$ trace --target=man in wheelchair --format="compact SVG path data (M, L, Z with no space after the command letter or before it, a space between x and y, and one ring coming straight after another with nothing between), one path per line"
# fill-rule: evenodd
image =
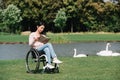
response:
M33 48L38 50L39 51L44 51L46 55L47 59L47 63L45 67L47 67L51 69L55 67L51 64L51 62L59 64L60 63L61 63L63 62L58 59L56 54L51 43L48 43L49 39L43 40L45 41L40 40L42 36L43 37L46 37L42 35L42 33L45 27L44 24L45 23L39 22L36 27L37 27L37 30L36 31L31 33L29 36L29 45Z

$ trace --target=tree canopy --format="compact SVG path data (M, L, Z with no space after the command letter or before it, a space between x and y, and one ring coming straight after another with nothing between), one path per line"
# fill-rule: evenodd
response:
M2 30L8 32L13 33L17 33L19 29L18 30L19 26L17 25L22 19L22 17L20 15L21 11L15 6L12 4L7 7L7 8L0 11L1 13L1 22L2 26L0 26Z
M100 31L113 32L120 32L120 0L116 3L112 3L109 1L105 2L102 0L23 0L2 0L2 6L0 4L0 7L5 9L6 8L11 4L13 4L18 7L21 11L21 15L22 19L21 24L22 28L21 26L22 31L29 30L33 31L34 29L35 23L38 21L45 21L46 23L46 31L49 31L56 32L57 28L55 23L54 22L55 19L60 19L55 17L58 15L58 11L62 8L66 9L65 10L65 12L67 19L65 23L67 24L64 26L58 26L65 32L75 32L92 31L96 32ZM57 22L60 24L61 22L62 21ZM3 5L5 7L2 7Z
M57 14L55 20L54 18L55 27L56 25L59 29L60 27L61 32L63 32L64 25L65 27L66 25L67 18L64 7L63 9L60 9Z

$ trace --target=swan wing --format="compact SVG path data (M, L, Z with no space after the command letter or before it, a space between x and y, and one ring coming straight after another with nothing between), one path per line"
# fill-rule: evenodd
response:
M73 57L87 57L87 55L83 54L79 54L75 56Z
M112 53L112 56L120 56L120 53Z
M96 54L99 56L111 56L112 55L112 51L108 51L104 50L99 52Z

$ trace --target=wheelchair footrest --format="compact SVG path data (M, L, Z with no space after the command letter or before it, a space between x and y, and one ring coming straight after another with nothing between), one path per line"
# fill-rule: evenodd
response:
M58 67L50 69L51 68L45 67L47 68L43 69L43 73L59 73L59 68Z

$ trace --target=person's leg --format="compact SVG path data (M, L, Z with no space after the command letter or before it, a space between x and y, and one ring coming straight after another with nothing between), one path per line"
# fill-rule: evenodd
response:
M50 50L51 55L53 59L53 63L62 63L62 61L58 60L57 56L55 52L51 43L47 43L48 47Z
M55 52L51 43L46 43L48 44L44 44L44 45L37 49L38 51L43 50L48 47L50 52L50 54L52 58L57 57Z
M44 50L43 50L45 53L47 57L47 60L48 64L51 64L51 57L50 52L48 48L44 48Z
M51 43L46 43L48 44L45 44L41 47L37 49L40 50L45 50L43 49L48 48L49 49L49 53L47 53L45 54L51 58L52 57L53 58L53 62L56 63L63 63L61 61L57 59L57 56L55 52ZM48 55L49 54L51 55Z
M41 50L45 52L47 59L47 63L45 67L43 68L47 67L51 68L51 69L55 67L51 65L51 56L49 48L45 45L43 45L43 46L38 48L37 50L40 51L41 51Z
M57 57L55 52L51 43L48 43L44 45L47 45L50 51L51 56L52 58Z

